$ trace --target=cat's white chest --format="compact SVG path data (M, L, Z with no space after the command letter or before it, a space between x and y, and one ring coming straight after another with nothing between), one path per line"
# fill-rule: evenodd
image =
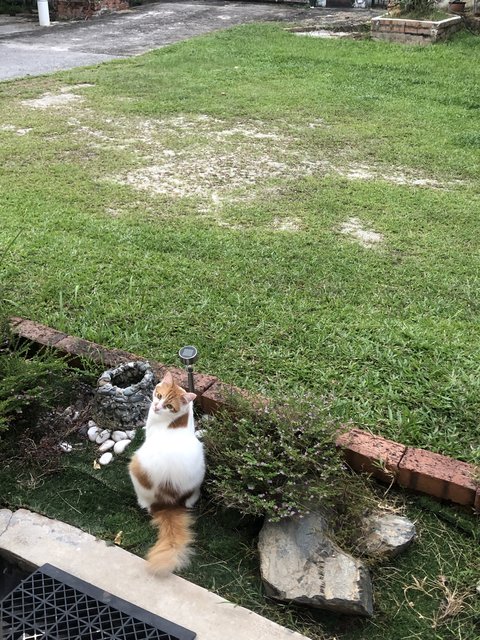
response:
M178 488L189 489L199 486L203 480L205 469L203 446L192 432L185 428L180 429L167 429L150 432L146 440L137 453L142 466L156 485L167 482Z

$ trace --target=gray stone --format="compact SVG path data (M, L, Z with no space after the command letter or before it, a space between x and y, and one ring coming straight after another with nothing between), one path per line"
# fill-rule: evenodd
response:
M363 523L365 535L359 539L358 544L359 550L369 556L392 558L399 554L411 544L415 538L416 532L414 523L405 517L387 513L376 513L365 518Z
M104 466L109 464L112 460L113 458L113 454L109 451L105 453L98 459L99 464Z
M114 453L118 455L122 454L131 442L132 441L128 439L124 439L119 441L115 443L114 448Z
M126 432L117 430L112 433L112 440L114 440L116 442L126 439L127 439L127 435Z
M110 434L111 432L109 430L105 429L98 434L95 440L96 444L102 444L110 438Z
M324 517L318 514L311 514L303 518L295 517L276 522L266 521L259 535L259 547L261 566L261 574L268 594L277 600L296 603L338 612L371 616L373 612L371 579L368 571L360 561L342 551L329 537L327 525Z
M147 362L136 361L122 364L103 373L98 380L92 408L92 415L99 426L112 430L130 429L144 425L150 404L155 383L153 370Z
M93 422L92 420L88 423L92 422L94 426L90 426L87 432L88 437L91 442L95 442L100 432L100 429Z
M103 453L113 448L115 444L115 441L111 439L107 439L99 448L99 452Z

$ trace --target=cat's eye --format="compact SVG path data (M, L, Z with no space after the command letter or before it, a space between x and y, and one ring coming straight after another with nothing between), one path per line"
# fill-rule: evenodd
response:
M165 408L171 411L175 410L174 409L172 405L171 404L167 404L166 403Z
M156 393L156 397L159 399L162 399L162 394L158 393Z

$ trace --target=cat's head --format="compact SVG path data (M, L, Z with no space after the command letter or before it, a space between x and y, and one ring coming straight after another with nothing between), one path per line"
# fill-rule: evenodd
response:
M183 388L176 384L171 373L167 372L161 382L157 384L153 392L152 401L152 409L155 414L159 416L179 416L187 412L189 403L193 401L196 397L196 393L186 392Z

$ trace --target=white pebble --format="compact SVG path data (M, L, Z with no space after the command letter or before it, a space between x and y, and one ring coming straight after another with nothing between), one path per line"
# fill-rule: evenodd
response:
M215 416L213 415L208 414L204 414L200 417L199 422L201 422L203 424L209 424L207 423L212 422L215 420Z
M102 444L107 440L110 438L110 431L108 430L102 430L97 436L95 440L96 444Z
M111 437L116 442L127 439L127 435L126 432L118 430L116 431L114 431Z
M101 465L105 465L109 464L112 460L113 458L113 454L110 452L106 452L100 457L98 461Z
M90 426L87 432L88 437L90 441L95 442L96 439L99 434L100 430L95 424L94 426Z
M97 427L97 425L95 421L93 420L89 420L88 423L88 428L95 427Z
M113 449L115 454L122 454L127 447L131 442L131 440L127 439L126 439L116 442Z
M198 440L202 440L203 437L205 433L205 429L198 429L195 433L196 436Z
M103 453L114 447L115 443L114 440L108 439L99 447L99 451L102 453Z
M134 429L135 430L130 430L126 431L127 438L131 440L133 440L136 434L136 430Z
M73 448L74 447L70 444L66 442L62 442L59 446L61 450L67 453L71 452Z

